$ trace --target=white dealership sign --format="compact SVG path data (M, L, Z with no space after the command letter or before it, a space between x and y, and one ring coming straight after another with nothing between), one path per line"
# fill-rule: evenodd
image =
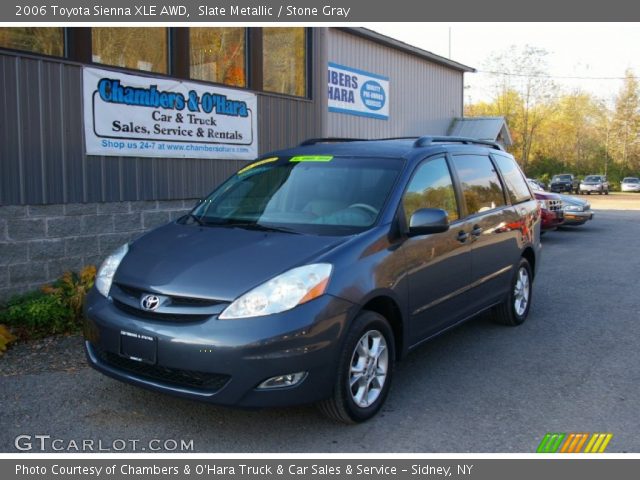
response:
M389 78L361 70L329 62L328 67L328 108L330 112L343 113L385 120L389 119Z
M257 99L255 94L243 91L162 78L133 75L107 70L85 67L83 71L84 115L85 138L87 154L94 155L229 159L253 159L258 156L257 133Z

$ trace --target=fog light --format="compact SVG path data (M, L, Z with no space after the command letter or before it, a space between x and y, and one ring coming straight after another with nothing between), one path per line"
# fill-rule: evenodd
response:
M288 387L294 386L302 382L307 376L307 372L299 372L290 374L275 376L270 378L262 382L257 388L260 389L270 389Z

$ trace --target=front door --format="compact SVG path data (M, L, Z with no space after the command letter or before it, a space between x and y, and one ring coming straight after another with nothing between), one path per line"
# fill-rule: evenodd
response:
M403 197L403 207L407 222L415 211L422 208L441 208L449 214L450 230L442 233L409 237L401 247L407 265L409 292L409 309L411 320L410 329L411 343L417 342L436 333L455 321L467 311L464 292L471 280L470 238L468 221L460 220L460 212L447 160L443 155L426 160L417 167Z

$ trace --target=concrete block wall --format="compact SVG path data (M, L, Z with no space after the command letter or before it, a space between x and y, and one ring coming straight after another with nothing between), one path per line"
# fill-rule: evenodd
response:
M16 294L25 293L55 280L67 270L78 271L86 265L99 266L103 259L114 249L143 232L182 216L195 205L196 199L168 201L139 201L108 203L92 203L55 205L0 206L0 303Z

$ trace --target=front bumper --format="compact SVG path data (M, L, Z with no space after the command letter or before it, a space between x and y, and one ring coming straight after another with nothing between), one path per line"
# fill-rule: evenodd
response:
M572 184L566 184L562 183L564 184L552 184L550 187L550 191L555 193L572 192L574 188Z
M603 185L587 185L581 184L579 188L580 192L601 192L605 190Z
M593 219L594 215L590 209L586 211L580 211L582 212L574 211L565 211L564 214L565 225L582 225L588 221Z
M338 357L345 329L356 308L354 304L327 294L287 312L266 317L232 320L222 320L212 317L203 321L184 323L161 321L138 318L117 308L112 302L93 290L87 297L84 328L86 356L90 365L108 376L149 389L218 404L249 407L280 406L311 403L328 397L334 384ZM155 352L153 359L145 362L131 359L131 354L123 355L123 332L127 335L135 334L153 340ZM306 378L295 386L266 390L255 389L259 384L268 378L302 371L307 372Z
M630 186L622 185L621 187L621 191L624 192L640 192L640 185Z

